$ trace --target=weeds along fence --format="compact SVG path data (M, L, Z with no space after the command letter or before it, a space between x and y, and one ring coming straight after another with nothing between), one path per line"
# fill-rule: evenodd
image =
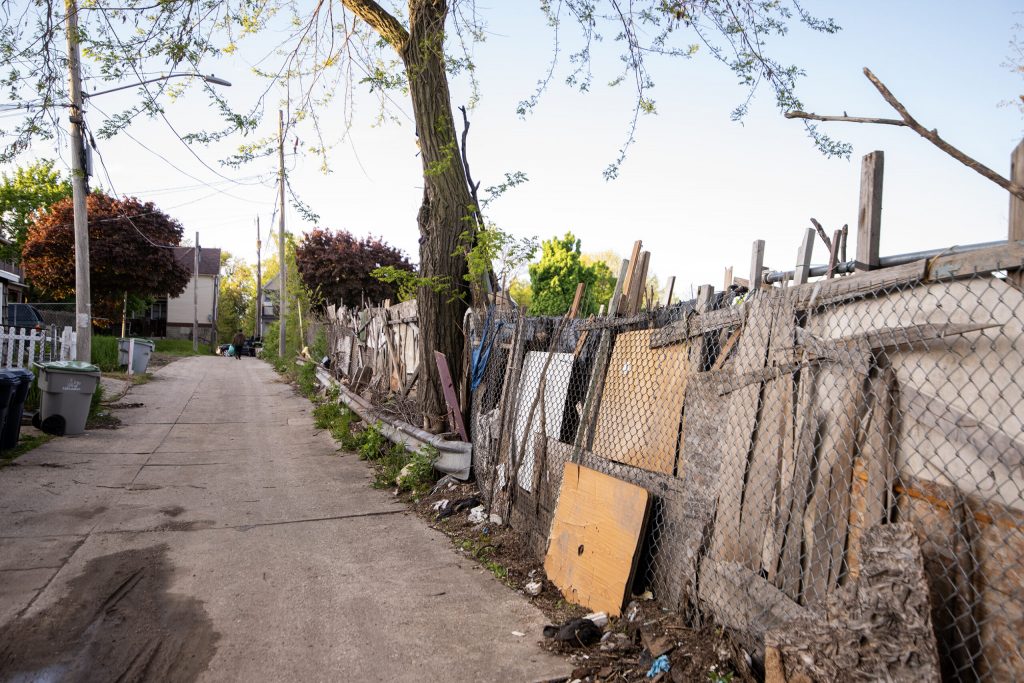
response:
M910 522L920 540L941 670L944 680L1013 680L1024 676L1020 636L1024 631L1024 470L1024 302L1015 269L1024 266L1024 244L1005 245L783 288L766 286L742 296L704 291L698 300L627 316L577 320L518 317L510 310L492 315L490 357L482 380L472 395L473 470L492 509L529 536L532 551L543 558L566 463L576 463L645 487L655 500L636 573L635 593L650 588L663 604L685 610L696 623L709 618L736 631L756 648L781 637L779 628L801 619L819 617L858 581L865 561L864 534L877 524Z

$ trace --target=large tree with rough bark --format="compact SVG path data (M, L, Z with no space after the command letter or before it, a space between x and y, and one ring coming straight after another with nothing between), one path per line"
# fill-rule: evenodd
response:
M306 151L328 158L330 131L349 136L351 106L358 94L377 97L386 120L397 95L411 102L424 178L422 201L417 217L420 240L419 340L425 364L419 389L426 425L437 429L445 410L433 358L435 349L446 354L456 377L461 374L463 315L471 300L480 307L486 303L481 290L467 281L475 232L483 229L478 184L470 178L464 142L457 137L448 77L467 78L478 93L471 46L487 36L483 13L472 0L414 0L385 7L372 0L160 0L120 0L114 5L83 1L78 15L85 68L94 85L143 79L146 74L184 70L201 73L211 59L236 52L245 41L267 44L263 33L274 29L274 43L256 70L285 92L289 134L306 125ZM634 113L604 175L614 179L635 136L640 116L656 112L647 60L657 57L686 59L704 51L723 63L752 93L761 84L769 86L783 112L802 107L794 92L801 69L773 59L768 46L797 23L827 34L839 29L833 21L812 16L795 0L542 0L538 5L552 31L551 64L533 93L525 93L517 112L524 117L538 104L549 85L562 77L569 86L588 91L595 83L591 55L599 48L618 52L623 67L608 80L629 87ZM65 0L37 0L18 12L0 13L1 87L33 104L3 132L6 143L0 158L10 158L27 149L33 139L56 136L65 114L67 80L62 53ZM139 86L136 104L96 121L86 110L86 127L100 138L116 134L141 113L168 121L161 102L188 86L164 82ZM208 84L204 90L226 122L222 129L195 131L180 136L188 143L212 142L258 131L266 100L262 95L249 111L237 112ZM227 162L239 165L275 155L276 134L244 143ZM847 156L850 148L818 133L813 122L803 123L825 154ZM742 118L749 97L732 114ZM308 207L292 193L293 201L301 211Z

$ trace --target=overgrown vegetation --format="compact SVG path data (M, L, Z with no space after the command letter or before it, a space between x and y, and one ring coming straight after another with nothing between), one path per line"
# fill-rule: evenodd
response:
M315 428L327 430L343 450L357 453L359 458L372 464L376 474L373 486L377 488L396 488L417 497L428 493L435 480L434 464L439 455L436 448L427 445L415 453L398 444L392 444L384 434L380 422L359 429L359 416L338 402L339 391L335 387L321 394L316 376L316 365L310 362L298 363L292 358L278 358L276 352L266 358L277 371L296 384L300 392L314 403L313 417Z

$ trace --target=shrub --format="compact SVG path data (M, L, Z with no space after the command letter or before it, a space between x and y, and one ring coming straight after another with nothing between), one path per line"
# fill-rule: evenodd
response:
M385 453L384 449L388 441L379 428L380 422L370 426L362 432L357 449L360 459L374 461L379 460Z

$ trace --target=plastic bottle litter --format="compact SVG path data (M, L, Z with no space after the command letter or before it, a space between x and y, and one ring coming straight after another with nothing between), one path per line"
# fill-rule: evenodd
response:
M608 616L606 612L594 612L587 615L583 618L591 620L594 624L600 628L604 628L608 623Z
M541 593L543 588L543 583L540 581L531 581L524 586L524 591L529 595L535 597Z

